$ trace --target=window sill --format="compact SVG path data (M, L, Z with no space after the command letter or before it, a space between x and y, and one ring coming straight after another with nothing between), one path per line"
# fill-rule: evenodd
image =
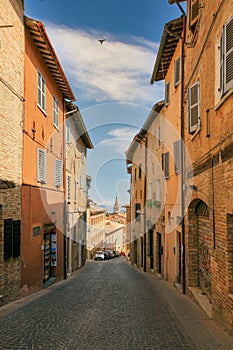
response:
M54 128L58 130L56 131L60 131L59 126L54 123L53 124Z
M46 118L47 116L47 114L46 113L38 103L37 102L37 106L39 110L43 113Z
M199 127L194 133L191 137L191 139L189 140L193 141L200 131L202 129Z
M217 111L221 106L230 96L231 95L233 94L233 88L229 90L221 99L214 108L214 111Z

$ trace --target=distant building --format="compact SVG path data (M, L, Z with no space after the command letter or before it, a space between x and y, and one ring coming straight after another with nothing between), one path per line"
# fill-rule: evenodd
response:
M116 214L120 212L120 206L118 201L118 197L116 196L115 202L113 210L114 214Z

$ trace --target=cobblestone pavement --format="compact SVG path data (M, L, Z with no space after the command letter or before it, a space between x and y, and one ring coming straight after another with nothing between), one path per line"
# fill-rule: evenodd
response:
M112 350L167 349L233 349L233 339L228 336L194 303L166 282L158 279L133 267L123 258L118 258L108 261L100 262L88 261L85 267L72 275L68 280L57 283L47 289L8 305L0 309L0 350L10 349L14 350L27 349L57 350L61 349L70 350L108 349Z

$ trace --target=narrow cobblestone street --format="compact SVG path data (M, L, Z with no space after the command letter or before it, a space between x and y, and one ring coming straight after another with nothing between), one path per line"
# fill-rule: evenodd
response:
M233 340L229 337L194 303L166 282L132 267L124 258L117 258L112 260L101 262L88 261L86 265L69 279L55 284L47 289L8 305L0 308L0 350L13 349L17 350L46 349L88 350L93 349L194 349L233 349Z

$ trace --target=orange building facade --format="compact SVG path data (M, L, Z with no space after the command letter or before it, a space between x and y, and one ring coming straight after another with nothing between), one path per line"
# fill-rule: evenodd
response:
M67 272L63 270L65 265L64 228L64 211L65 187L66 183L64 179L65 173L65 151L64 147L65 129L65 107L64 103L65 99L71 101L75 99L55 52L46 33L44 23L25 17L25 112L23 126L23 173L22 196L22 225L23 233L21 241L22 269L21 294L27 294L39 289L45 284L55 279L62 279Z

